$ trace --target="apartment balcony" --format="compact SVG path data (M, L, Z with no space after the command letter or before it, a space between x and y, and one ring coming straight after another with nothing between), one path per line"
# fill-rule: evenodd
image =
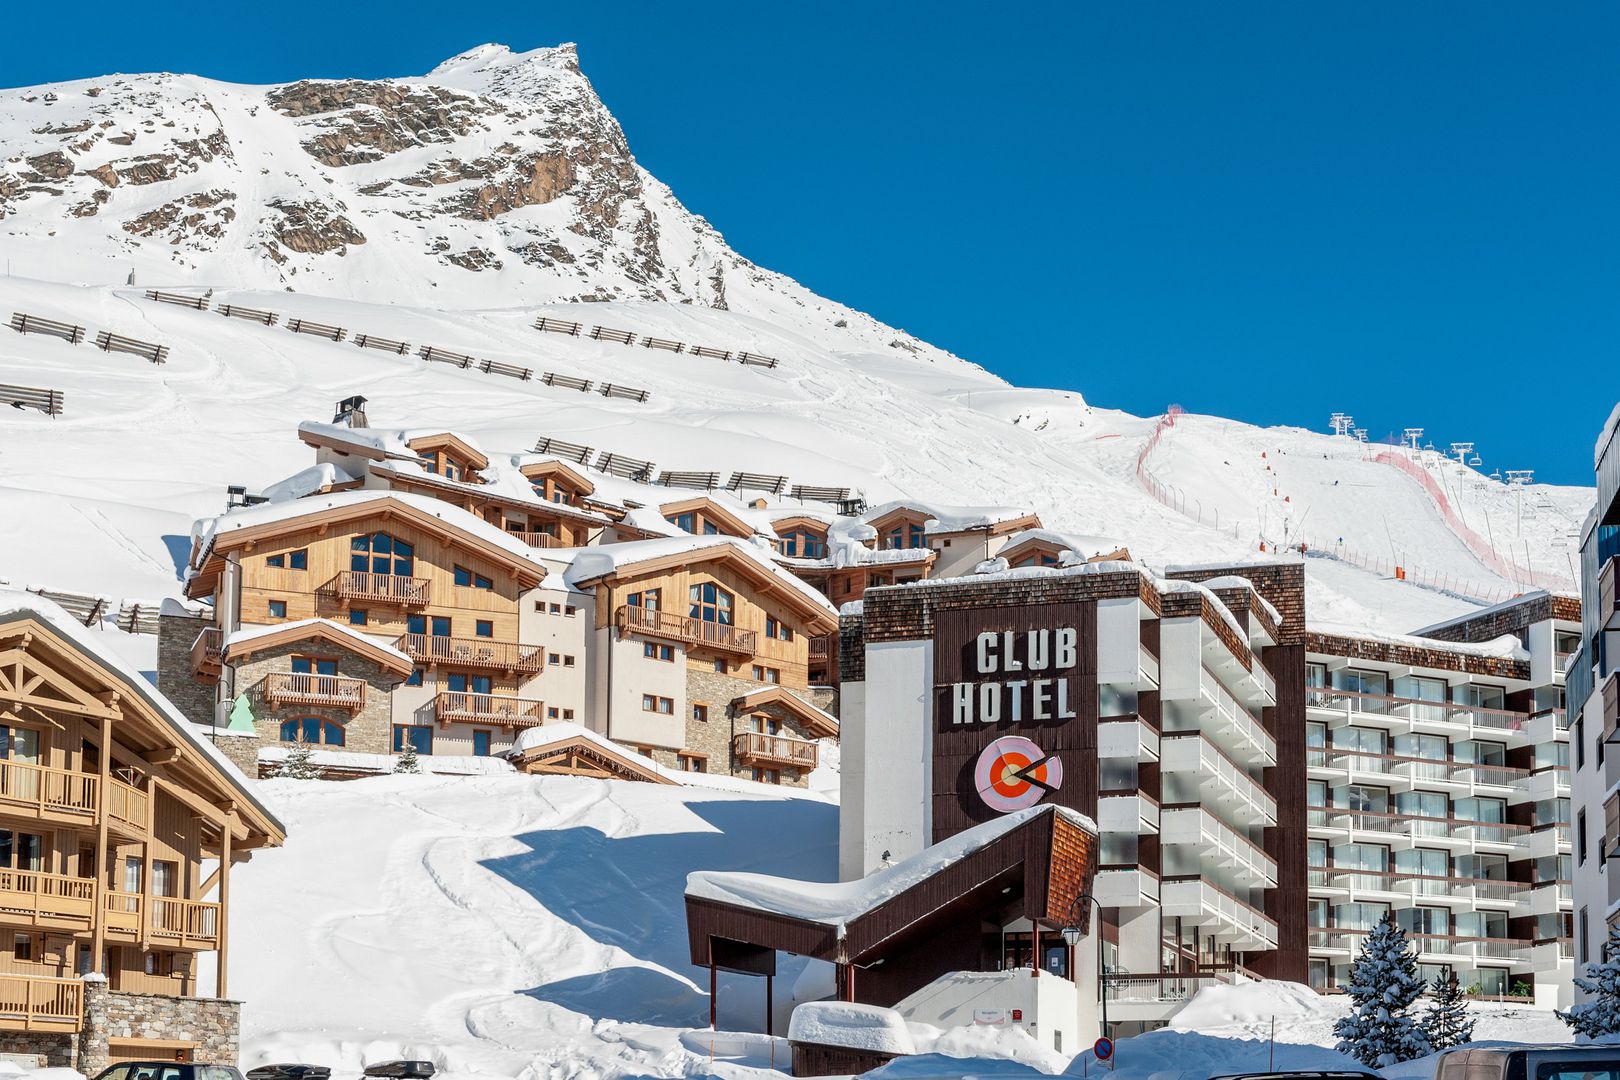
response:
M1605 561L1599 572L1597 624L1604 630L1620 629L1620 556L1613 556Z
M1360 838L1355 834L1366 834L1367 842L1389 844L1393 838L1422 839L1427 846L1446 843L1499 845L1510 848L1521 846L1530 839L1530 826L1481 822L1466 819L1421 817L1403 814L1329 807L1309 806L1307 810L1307 825L1312 835L1327 833L1350 834L1352 840ZM1392 846L1404 849L1413 844L1396 844Z
M1505 739L1519 745L1523 742L1529 715L1523 712L1490 708L1462 703L1420 700L1321 687L1306 687L1307 709L1336 726L1351 724L1380 727L1393 731L1431 732L1456 737L1461 731L1498 741Z
M806 771L816 769L818 761L818 746L816 742L788 736L772 735L760 732L740 732L733 738L733 752L740 765L770 768L790 767Z
M190 653L190 663L191 673L194 680L207 683L217 682L220 676L222 666L223 632L219 627L204 627L193 641Z
M507 534L531 547L539 549L556 548L563 548L571 546L569 542L552 533L542 531L520 530L506 530Z
M94 819L98 809L99 776L7 760L0 762L0 811L11 817L23 816L34 820L60 822L82 825Z
M95 880L28 870L0 869L0 920L10 924L22 922L44 929L82 929L88 927L94 913Z
M83 1025L82 979L77 978L61 978L6 974L0 976L0 1030L21 1031L75 1032Z
M1542 802L1570 796L1570 770L1564 766L1551 766L1530 772L1515 788L1509 799L1510 803L1531 802Z
M395 575L361 571L344 571L335 577L329 587L332 594L345 603L358 601L412 607L426 606L431 601L431 581L426 578Z
M155 896L151 898L151 917L148 929L150 939L155 943L186 949L210 949L218 947L220 908L217 903Z
M1524 962L1523 955L1532 942L1524 939L1474 937L1468 936L1420 934L1409 934L1408 938L1422 963L1453 963L1472 960L1477 965L1510 967ZM1332 928L1311 928L1308 939L1311 953L1352 957L1357 954L1368 929Z
M1100 869L1096 872L1092 893L1102 907L1129 908L1156 905L1160 902L1160 879L1154 872L1140 867L1130 868Z
M1204 868L1225 870L1245 888L1275 887L1277 878L1276 862L1258 846L1243 836L1202 806L1163 807L1160 814L1161 843L1165 845L1185 845L1195 849Z
M1274 920L1258 909L1198 877L1163 878L1161 885L1161 913L1205 927L1209 936L1238 950L1258 950L1275 949L1278 941L1277 925Z
M112 891L103 893L104 924L108 933L123 939L138 941L142 931L143 894Z
M1535 746L1567 741L1570 722L1568 714L1565 709L1550 709L1531 714L1524 730L1528 744Z
M1516 857L1534 859L1571 854L1570 829L1568 823L1548 823L1525 828L1518 841L1515 853Z
M1234 820L1243 827L1276 825L1276 800L1253 780L1245 769L1230 758L1214 743L1199 733L1176 733L1164 736L1160 743L1161 772L1167 774L1192 774L1197 777L1201 801L1217 806L1229 820Z
M1122 758L1142 762L1158 761L1160 754L1160 737L1157 730L1139 717L1132 716L1101 719L1098 725L1098 756L1102 758Z
M1203 706L1199 729L1236 761L1248 765L1276 765L1275 741L1249 707L1242 704L1208 667L1200 667L1200 701Z
M1487 795L1511 798L1522 793L1520 786L1531 776L1531 770L1458 761L1408 757L1335 748L1311 748L1306 751L1307 768L1316 776L1333 780L1366 781L1394 791L1408 791L1420 786L1426 789L1442 788L1455 793L1467 795L1488 787Z
M1524 906L1527 913L1533 915L1550 915L1572 911L1573 901L1571 882L1565 881L1544 881L1531 884L1528 888L1522 888L1518 898Z
M542 647L498 641L491 638L465 638L419 634L405 634L398 639L395 646L417 662L493 670L509 673L538 673L545 668L545 653Z
M1366 899L1389 903L1396 907L1425 906L1452 906L1471 910L1481 907L1490 910L1509 908L1521 902L1524 891L1524 883L1499 879L1435 876L1360 870L1346 867L1310 867L1308 881L1312 895L1344 901Z
M273 672L266 675L264 682L264 697L274 706L305 706L342 709L354 713L364 706L367 684L363 679L330 675L290 672Z
M1554 972L1566 965L1573 966L1574 958L1573 940L1568 937L1550 940L1539 940L1528 943L1518 951L1519 962L1527 965L1535 972Z
M148 793L115 777L110 780L106 800L106 811L110 826L127 836L143 837L150 831L150 798Z
M1150 835L1159 832L1160 809L1157 801L1143 793L1125 794L1104 794L1098 798L1097 826L1100 832L1136 835Z
M1136 686L1138 691L1158 690L1160 684L1160 664L1158 658L1143 645L1138 644Z
M732 625L706 621L655 609L626 605L618 609L618 622L622 632L670 641L694 648L751 656L756 650L758 636L755 631L742 629Z
M489 724L502 726L510 733L516 729L540 726L544 723L545 709L543 701L512 696L455 692L441 692L435 696L435 716L441 727L454 723Z

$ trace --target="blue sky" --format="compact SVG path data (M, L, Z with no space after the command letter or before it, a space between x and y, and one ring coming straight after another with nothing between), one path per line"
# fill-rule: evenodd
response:
M485 40L525 49L569 40L642 162L749 257L1023 383L1080 389L1093 403L1152 415L1173 401L1192 411L1324 429L1331 410L1351 411L1375 438L1423 425L1437 442L1474 439L1490 468L1536 468L1538 480L1591 483L1590 445L1619 392L1620 263L1620 5L1462 3L758 4L349 5L282 0L244 15L186 5L13 5L0 46L0 85L22 85L122 71L171 69L245 82L416 74Z

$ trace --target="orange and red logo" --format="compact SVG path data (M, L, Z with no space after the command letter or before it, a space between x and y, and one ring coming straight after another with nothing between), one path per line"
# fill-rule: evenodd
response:
M1008 735L994 740L982 751L975 765L974 780L976 789L986 805L997 812L1006 813L1034 806L1048 794L1058 791L1062 780L1062 762L1054 755L1048 754L1031 740L1022 736Z

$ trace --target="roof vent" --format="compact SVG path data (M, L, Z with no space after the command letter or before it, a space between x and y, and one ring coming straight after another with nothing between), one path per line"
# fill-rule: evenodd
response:
M342 423L353 429L367 428L368 424L365 410L366 398L356 395L344 399L338 402L336 414L332 423Z

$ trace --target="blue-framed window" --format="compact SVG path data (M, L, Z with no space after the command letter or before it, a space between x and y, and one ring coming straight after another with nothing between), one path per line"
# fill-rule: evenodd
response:
M287 614L287 608L286 601L282 600L269 600L267 606L269 618L286 618Z
M402 751L407 744L413 746L420 755L431 755L433 742L433 728L427 725L395 725L393 729L393 750L397 753Z
M300 742L315 745L344 746L346 741L345 729L342 724L332 720L315 717L303 717L284 721L280 727L280 738L282 742L296 743Z
M729 625L733 623L733 613L734 601L732 595L713 582L704 582L689 586L689 617L707 622Z
M366 536L351 537L351 570L401 576L412 576L414 571L414 545L381 532Z
M473 731L473 755L481 757L490 756L492 739L490 731L481 729Z
M349 613L349 621L351 625L363 626L367 625L368 619L368 612L364 609L351 609Z

